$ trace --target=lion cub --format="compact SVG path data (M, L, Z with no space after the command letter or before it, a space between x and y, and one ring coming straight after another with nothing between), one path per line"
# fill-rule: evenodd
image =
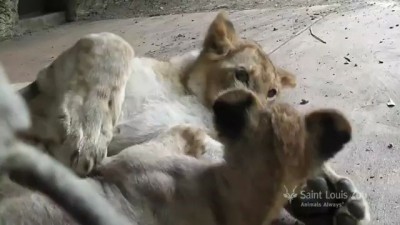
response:
M41 144L43 148L57 159L81 175L87 175L107 155L113 155L130 146L148 141L172 127L181 124L190 124L201 127L213 133L211 106L215 98L220 92L233 87L242 87L254 91L257 95L273 100L284 87L292 87L296 84L294 76L286 71L274 66L262 48L254 42L240 38L225 13L220 13L211 24L205 38L202 50L173 58L167 62L149 58L134 57L133 50L129 44L118 36L107 33L92 34L84 37L58 57L51 65L40 72L36 81L21 91L29 105L33 119L32 129L24 136Z
M129 148L112 157L106 159L89 178L84 179L97 192L106 197L117 210L131 220L132 224L188 224L197 225L210 224L251 225L268 224L277 217L287 200L283 196L284 188L291 188L303 182L327 160L334 156L351 138L351 126L342 114L334 110L318 110L303 116L289 105L278 103L268 106L252 92L244 89L232 89L220 93L212 107L215 115L215 126L221 141L225 146L224 162L211 162L188 156L164 144L157 147L158 143L170 143L173 139L193 142L193 137L201 136L202 129L196 129L191 126L177 126L171 134L166 133L149 142ZM37 193L32 192L19 197L3 200L0 209L0 218L8 224L74 224L55 204ZM204 133L202 139L196 139L198 151L202 151L202 146L207 144ZM68 192L59 197L68 198ZM42 204L36 204L38 199Z
M205 154L188 151L184 153L197 157L203 157L221 160L223 152L223 147L216 137L212 120L212 104L219 93L231 88L243 88L251 91L261 99L271 102L287 87L294 87L296 83L293 75L273 64L261 47L253 41L241 39L225 13L219 13L209 27L205 37L201 51L196 51L164 61L148 58L134 57L133 50L127 42L118 36L108 33L92 34L84 37L63 53L48 67L43 69L35 82L20 91L29 105L33 122L32 128L22 136L40 144L44 150L80 175L87 175L103 160L106 155L111 156L131 146L147 142L165 133L176 132L174 127L184 124L204 129L207 133L207 143L204 147ZM336 224L348 224L352 225L365 224L369 221L369 208L365 199L349 199L339 208L334 210ZM351 180L335 173L328 165L324 165L322 173L315 177L317 180L324 179L332 189L327 191L340 193L343 188L358 193L357 189ZM304 211L291 205L296 215ZM184 144L175 147L181 148Z

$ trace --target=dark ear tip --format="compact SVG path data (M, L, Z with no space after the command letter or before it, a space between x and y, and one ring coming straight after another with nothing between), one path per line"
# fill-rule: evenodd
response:
M239 135L246 125L247 119L247 110L255 103L255 99L254 95L250 92L245 90L239 89L235 89L233 90L229 90L225 92L218 96L213 105L214 117L214 121L217 131L222 135L231 138L235 138Z
M317 124L325 130L330 130L330 132L335 133L339 135L339 133L343 133L340 136L351 138L352 129L350 123L346 117L340 112L336 110L332 109L327 109L323 110L319 110L311 113L306 117L307 126L311 126ZM342 140L346 140L348 138L346 138Z
M352 130L351 126L349 122L343 114L335 110L320 110L312 113L308 115L306 119L307 129L311 132L318 132L316 137L318 137L320 155L326 160L332 157L343 148L343 146L351 140L352 136Z
M252 95L244 96L236 96L235 97L233 93L228 93L229 96L221 96L216 99L213 105L213 110L216 117L227 115L227 114L238 113L245 110L251 106L254 102L254 99ZM237 97L236 99L234 98Z
M348 132L350 131L339 131L337 135L338 135L338 139L341 143L342 141L342 144L346 144L346 143L350 142L351 138L351 133Z
M341 113L335 110L328 110L324 112L322 117L321 126L323 126L327 132L337 137L337 140L343 144L347 143L351 140L352 132L351 126L349 122L345 116Z
M219 94L214 102L213 107L213 109L219 108L222 105L245 105L249 106L250 105L255 101L255 97L254 94L247 90L243 89L233 88L235 89L230 89L223 92Z

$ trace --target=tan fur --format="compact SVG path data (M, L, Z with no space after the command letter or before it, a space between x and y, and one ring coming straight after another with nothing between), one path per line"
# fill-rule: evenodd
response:
M106 200L93 190L93 186L79 179L68 169L63 166L57 161L45 154L30 146L24 144L16 138L15 134L19 131L26 130L30 123L28 110L22 99L12 89L8 82L1 65L0 66L0 115L0 130L2 134L0 137L0 214L2 214L0 220L2 225L13 224L29 224L33 223L44 224L48 224L47 218L42 218L39 214L46 211L54 216L63 214L63 209L71 214L65 215L59 223L65 223L72 222L71 217L82 224L101 225L132 225L111 206ZM31 192L30 190L38 191L45 194L61 206L59 208L53 207L53 203L49 204L48 198L43 195L39 195L33 199L34 205L23 204L25 197ZM31 219L26 217L22 219L25 222L19 223L11 222L18 217L13 211L27 210L34 215ZM23 187L15 184L13 181L25 186ZM8 205L10 201L17 204ZM4 209L12 213L4 213ZM40 207L35 207L36 203Z
M198 145L206 151L202 157L220 161L223 147L216 139L212 118L211 107L220 93L232 88L243 88L252 92L263 105L274 101L283 88L296 86L295 77L287 71L274 65L259 45L249 40L241 39L225 13L220 13L211 24L205 38L201 52L196 51L164 61L148 58L134 57L131 47L122 39L109 33L92 34L84 38L56 59L53 64L59 66L46 68L39 74L36 84L38 90L36 94L23 94L29 103L34 125L27 137L33 139L57 159L81 175L85 175L97 167L106 155L114 155L132 146L148 142L165 134L170 134L171 130L183 124L206 132L206 142L200 145L198 141L203 136L196 134L182 136L176 144L179 151L199 158L202 151L196 151ZM296 119L284 116L286 112L281 112L278 106L276 121L289 120L293 122L291 126L280 126L275 130L280 132L278 136L288 138L292 131L300 132ZM89 73L96 70L96 79L86 82L80 82L78 74ZM281 140L289 149L301 146L301 142ZM76 65L72 64L81 56L75 52L82 52L85 58ZM290 164L308 166L307 162L298 162L294 159ZM296 169L293 173L301 176L303 170ZM114 54L97 54L98 51L108 51ZM334 181L339 177L335 176L327 179ZM110 107L108 99L115 99ZM32 93L34 84L27 88ZM80 126L87 122L91 126ZM364 199L361 205L368 205ZM89 100L82 104L81 99ZM67 88L72 84L72 89Z
M48 67L42 70L39 74L36 83L41 92L41 94L29 102L32 117L33 125L28 134L22 134L30 139L37 140L44 146L45 150L66 165L71 166L80 174L85 174L106 156L108 145L113 137L112 133L120 114L125 92L125 85L131 70L130 63L134 55L133 50L129 44L121 38L113 34L107 33L92 34L82 38L72 47L64 52Z
M260 46L250 41L244 40L239 37L225 13L220 13L211 25L205 39L203 49L198 56L190 55L179 59L174 58L167 62L144 58L133 58L133 50L122 38L109 33L91 34L81 39L72 47L60 55L51 65L40 72L36 81L38 95L28 100L33 120L33 126L30 132L21 136L39 144L54 157L73 169L79 174L84 175L91 171L107 154L107 146L113 155L129 146L147 141L173 126L185 123L198 125L212 132L211 115L209 109L215 98L221 91L234 87L245 87L266 98L274 99L283 87L295 86L295 78L290 73L274 66ZM241 68L245 71L248 81L244 83L235 77L235 71ZM167 115L166 119L157 119L156 113ZM273 95L268 96L269 90L273 90ZM165 112L171 111L171 116ZM158 105L165 105L165 109Z
M208 106L211 106L215 98L221 91L234 86L244 87L253 91L263 97L269 99L275 99L275 95L268 98L268 91L274 89L278 92L287 87L293 88L296 84L295 77L287 71L281 68L274 66L268 56L258 44L250 40L240 38L225 13L220 13L212 23L207 33L203 47L203 50L197 59L185 73L182 79L184 86L199 96L203 97L203 103ZM243 68L248 74L249 80L247 85L239 81L235 77L235 71L239 68Z
M173 128L149 142L126 149L118 154L105 160L90 177L81 181L85 187L91 187L94 192L106 197L110 204L134 224L169 224L250 225L269 224L276 218L286 201L282 195L284 186L290 188L301 183L327 160L324 153L323 143L327 134L335 140L334 145L339 147L331 150L332 156L341 150L342 146L350 140L351 129L343 130L341 124L348 124L347 119L337 111L319 111L304 116L286 104L276 103L267 108L255 94L244 89L230 89L220 94L213 105L218 134L226 148L224 162L209 162L184 155L181 151L188 152L187 146L197 146L200 153L207 141L207 134L201 129L196 129L181 125ZM7 224L55 224L76 224L65 215L52 203L33 191L17 198L13 197L4 199L0 207L0 219ZM325 121L318 118L334 119L333 126L325 127ZM293 134L288 134L284 130L295 127L297 131ZM70 193L66 191L63 197L67 199ZM299 169L302 173L291 173ZM193 137L199 138L194 142ZM55 185L50 182L49 187ZM35 203L40 199L40 204ZM346 138L342 139L342 133ZM78 200L75 204L80 205Z

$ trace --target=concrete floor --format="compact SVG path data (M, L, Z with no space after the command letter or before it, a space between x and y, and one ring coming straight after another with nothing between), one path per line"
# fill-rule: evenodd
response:
M370 202L373 224L382 225L400 225L400 147L400 106L389 108L386 103L391 99L396 103L400 104L400 5L388 2L365 5L345 11L338 5L317 6L304 8L260 9L232 12L231 17L237 29L243 36L256 40L269 52L275 63L294 72L298 78L298 88L291 92L287 92L285 98L290 102L297 105L300 110L308 110L319 107L332 107L342 110L352 121L355 135L353 141L333 161L334 166L339 172L352 178ZM50 62L62 51L73 44L78 38L88 33L104 31L115 32L129 41L135 48L137 54L165 58L199 47L208 24L214 17L216 13L195 13L191 14L163 16L159 17L126 19L75 23L0 43L0 58L13 82L24 82L33 80L38 70ZM313 33L325 41L325 44L312 37L309 32L308 28L312 26ZM305 105L299 104L302 99L310 101Z

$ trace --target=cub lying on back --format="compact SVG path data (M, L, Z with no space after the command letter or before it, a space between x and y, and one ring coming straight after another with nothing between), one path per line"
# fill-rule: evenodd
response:
M184 224L201 225L208 224L253 225L268 224L277 217L286 200L283 196L284 188L291 188L303 182L327 160L335 155L351 138L351 128L346 118L335 110L318 110L304 116L288 105L279 103L266 107L265 102L250 91L243 89L232 89L221 93L212 106L215 116L215 125L220 139L225 146L224 162L210 162L185 155L181 152L194 151L191 147L196 146L200 152L206 143L204 130L188 126L178 126L149 142L126 149L114 156L106 159L85 182L102 195L121 213L131 220L132 224ZM0 206L0 220L8 224L38 224L42 225L53 224L76 224L50 201L40 194L32 192L18 197L5 199ZM182 144L182 149L174 149L175 143L191 142L191 145ZM69 198L67 194L62 198Z

